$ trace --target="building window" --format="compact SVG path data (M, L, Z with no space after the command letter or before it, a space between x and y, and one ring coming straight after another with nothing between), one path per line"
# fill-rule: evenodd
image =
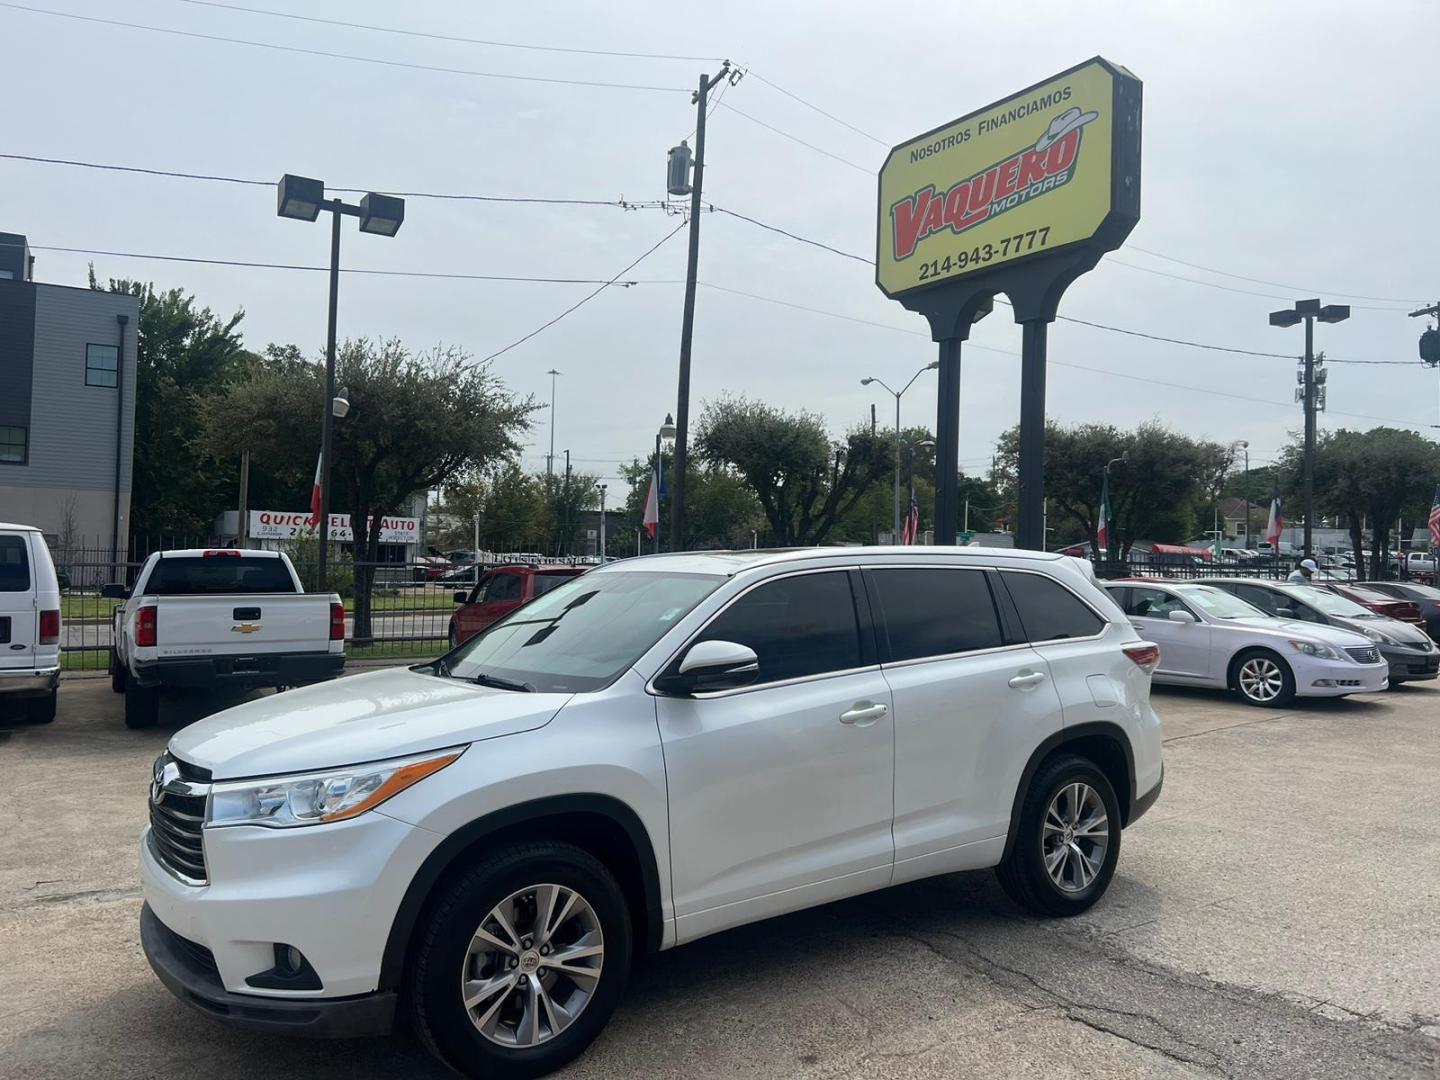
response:
M113 345L89 344L86 347L86 385L92 386L116 388L118 380L118 348Z
M0 463L25 464L27 459L28 428L21 426L0 426Z

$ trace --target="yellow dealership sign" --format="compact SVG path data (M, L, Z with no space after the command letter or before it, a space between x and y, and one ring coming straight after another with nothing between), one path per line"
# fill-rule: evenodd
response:
M1018 261L1038 261L1083 247L1116 248L1139 217L1139 81L1098 57L1053 78L893 148L879 174L879 216L876 266L877 284L890 297L1008 268Z

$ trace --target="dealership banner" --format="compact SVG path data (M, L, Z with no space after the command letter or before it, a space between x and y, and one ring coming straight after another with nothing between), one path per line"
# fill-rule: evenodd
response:
M307 512L291 513L261 510L249 512L248 536L258 539L288 539L311 533L311 515ZM400 517L382 517L379 538L380 543L418 543L420 534L420 522L418 518ZM329 518L329 536L331 540L349 542L355 539L349 514L332 514Z

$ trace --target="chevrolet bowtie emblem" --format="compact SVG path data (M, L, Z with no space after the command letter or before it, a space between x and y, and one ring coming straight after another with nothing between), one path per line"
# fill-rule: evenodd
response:
M253 623L242 623L232 626L231 631L244 634L249 634L257 632L261 629L261 625Z

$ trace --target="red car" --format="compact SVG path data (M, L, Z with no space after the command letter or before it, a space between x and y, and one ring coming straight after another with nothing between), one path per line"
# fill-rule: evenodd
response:
M456 609L449 623L448 637L452 648L467 640L526 603L586 571L586 566L515 564L495 567L483 573L472 590L454 592L454 601L461 606Z
M1331 591L1364 607L1375 613L1423 627L1426 623L1420 605L1414 601L1396 598L1361 586L1331 582L1317 583L1317 586Z

